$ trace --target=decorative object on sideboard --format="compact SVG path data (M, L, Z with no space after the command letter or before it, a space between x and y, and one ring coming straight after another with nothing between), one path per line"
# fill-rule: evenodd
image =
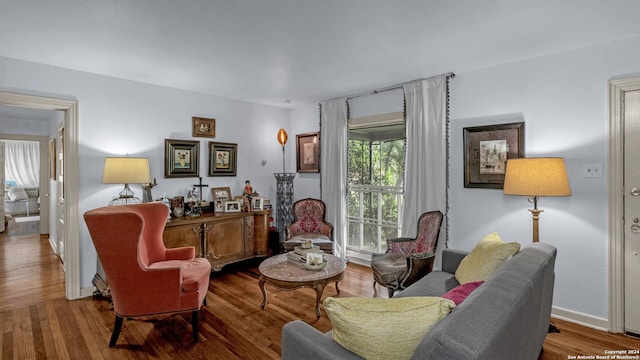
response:
M514 195L529 196L529 202L533 203L533 209L528 209L532 213L533 225L533 242L539 242L539 236L538 226L539 214L543 211L537 208L538 197L543 196L551 196L558 197L571 196L571 190L565 165L563 158L523 158L519 159L510 159L507 163L507 168L504 185L503 193L507 195Z
M165 139L165 178L190 177L199 177L199 149L200 141Z
M143 193L142 202L145 203L152 202L153 198L151 190L153 187L157 186L156 178L153 178L153 183L149 183L141 184L141 186Z
M216 133L215 132L215 119L211 118L197 117L192 117L192 137L200 137L215 138Z
M237 144L233 143L213 142L209 142L209 171L208 176L236 176L237 170Z
M140 203L140 200L129 187L129 184L144 184L150 182L149 162L147 158L121 157L107 157L104 162L103 177L102 182L106 184L124 184L124 189L120 192L118 196L112 199L109 205L119 205Z
M524 157L524 122L512 123L485 126L467 127L463 129L464 155L464 187L471 188L486 188L503 189L506 167L505 165L508 159Z
M296 169L298 173L319 173L319 132L312 132L310 133L300 134L296 135Z

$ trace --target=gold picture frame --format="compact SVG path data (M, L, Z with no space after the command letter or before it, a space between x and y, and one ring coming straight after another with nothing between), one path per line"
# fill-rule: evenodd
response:
M215 128L215 118L192 117L192 137L200 137L215 138L216 133Z

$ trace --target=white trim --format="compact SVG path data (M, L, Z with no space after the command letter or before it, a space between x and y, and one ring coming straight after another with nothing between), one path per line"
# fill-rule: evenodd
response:
M608 216L609 252L609 332L621 333L625 332L624 320L624 208L624 183L623 179L624 163L624 92L640 89L640 78L629 78L631 79L611 80L608 87L609 97L609 137L608 160L608 203L609 211Z
M57 243L56 239L55 241L50 235L48 239L48 240L51 247L55 254L59 256L59 251Z
M400 124L404 124L405 121L403 112L393 112L391 113L379 114L356 118L348 118L348 129L355 129L384 126Z
M86 287L81 289L80 292L80 297L83 298L89 297L93 296L97 289L95 286L89 286L91 287Z
M77 100L72 100L0 91L0 105L18 106L22 107L47 110L60 110L65 112L65 134L66 140L64 145L65 157L64 167L65 181L64 185L66 198L65 205L65 233L67 234L64 247L66 298L70 300L77 299L81 297L80 279L79 200L79 156L78 133L78 104Z
M609 327L609 322L604 318L596 317L586 314L562 308L556 307L552 307L552 311L551 315L556 318L570 322L575 323L579 325L588 327L603 331L607 331Z

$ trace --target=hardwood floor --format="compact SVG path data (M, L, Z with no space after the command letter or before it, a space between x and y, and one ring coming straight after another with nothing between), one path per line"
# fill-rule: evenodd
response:
M194 344L191 337L190 314L125 320L118 344L113 349L107 346L115 318L106 299L100 298L88 298L71 301L64 300L64 278L60 262L52 253L46 237L35 235L21 235L1 234L0 242L0 358L5 359L280 359L281 327L292 320L301 319L323 332L330 329L331 325L322 308L323 316L317 320L314 311L315 294L313 290L279 291L267 285L269 298L265 310L259 309L262 298L258 285L257 261L249 261L224 268L222 272L212 274L206 306L200 311L200 343ZM568 359L568 355L605 355L605 350L640 349L640 339L602 332L554 319L561 332L548 334L541 359ZM349 263L344 279L340 284L341 296L386 297L387 291L381 288L374 294L370 269ZM332 284L325 291L324 297L337 295Z

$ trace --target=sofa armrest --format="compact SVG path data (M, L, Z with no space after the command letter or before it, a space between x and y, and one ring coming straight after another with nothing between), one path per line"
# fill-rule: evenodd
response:
M282 360L290 360L325 359L329 360L340 359L362 359L361 357L347 350L332 340L330 336L319 331L301 320L296 320L285 325L282 329L282 335L281 352Z
M469 253L466 251L452 249L443 249L442 254L442 271L453 274L455 273L462 259Z

